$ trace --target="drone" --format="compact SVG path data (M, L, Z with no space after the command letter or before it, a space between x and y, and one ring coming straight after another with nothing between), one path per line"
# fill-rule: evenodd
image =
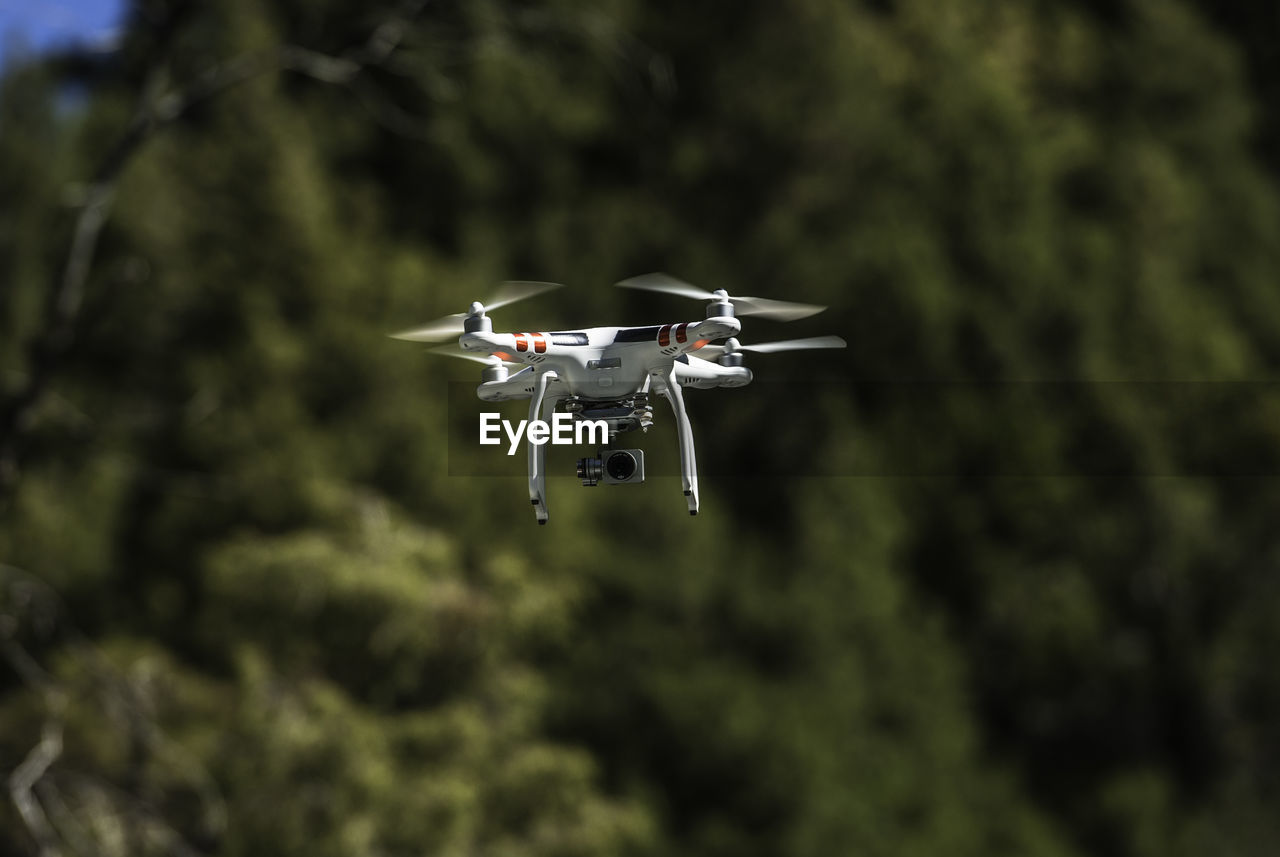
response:
M799 350L845 348L848 343L836 335L744 345L735 337L742 331L738 315L792 321L823 312L824 306L751 297L731 296L723 288L710 292L658 272L617 282L619 287L665 293L707 302L703 320L629 327L613 326L561 331L513 333L496 332L486 313L560 287L554 283L522 281L505 282L487 302L473 302L466 313L456 313L420 327L391 334L393 338L421 342L441 342L457 337L457 347L433 348L432 352L471 360L485 365L476 396L487 403L529 398L529 424L540 418L545 422L558 409L578 420L607 423L608 440L595 457L579 459L576 474L585 486L643 482L643 450L616 447L617 435L648 430L653 421L650 393L664 396L673 408L678 434L682 488L690 515L699 514L699 493L693 434L682 390L747 386L754 375L744 364L744 352L771 353ZM529 443L528 448L528 489L538 524L548 523L544 444Z

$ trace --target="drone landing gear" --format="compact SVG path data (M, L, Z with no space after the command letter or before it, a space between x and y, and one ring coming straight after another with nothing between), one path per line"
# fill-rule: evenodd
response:
M539 525L545 525L549 517L546 500L545 465L545 445L528 443L528 457L529 494ZM545 397L548 384L558 376L556 372L549 370L537 375L534 394L531 398L528 418L531 425L535 419L549 420L560 397Z
M698 483L692 430L685 407L681 387L678 381L674 367L663 380L661 393L671 402L677 425L681 466L682 489L687 501L690 515L697 516L699 507Z
M684 403L682 391L674 368L664 376L653 375L661 392L671 404L677 427L681 467L682 489L690 515L697 516L699 509L699 492L692 429ZM545 526L549 518L546 498L545 445L529 443L528 448L528 475L529 495L538 523ZM529 409L529 423L540 418L547 423L564 396L547 396L548 385L559 376L552 369L537 374Z

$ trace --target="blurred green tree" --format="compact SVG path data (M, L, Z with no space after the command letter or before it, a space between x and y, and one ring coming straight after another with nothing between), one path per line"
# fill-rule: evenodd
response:
M137 2L120 51L105 60L71 55L8 71L0 82L0 327L5 505L0 527L0 762L14 799L0 810L0 850L122 853L869 854L1270 854L1274 849L1280 687L1264 656L1274 645L1278 411L1268 384L1280 354L1276 186L1257 158L1257 42L1238 48L1184 3L769 3L489 2L401 7L241 0L225 4ZM553 527L534 530L513 480L445 475L469 456L444 405L453 371L381 334L462 307L506 276L598 284L659 267L713 287L830 303L821 325L851 341L838 360L760 362L754 395L699 395L691 406L710 477L705 515L687 521L668 479L626 494L555 486ZM649 303L631 292L556 292L519 317L534 328L648 320L698 308ZM92 253L73 251L94 211ZM664 420L647 446L673 443Z

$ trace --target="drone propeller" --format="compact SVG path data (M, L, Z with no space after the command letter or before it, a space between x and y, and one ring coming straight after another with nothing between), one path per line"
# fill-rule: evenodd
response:
M730 302L736 313L742 315L753 315L783 321L792 321L816 314L824 310L824 306L744 296L731 296L724 290L710 292L661 273L652 273L630 278L617 283L619 287L658 292L712 302Z
M815 337L745 345L741 344L734 338L729 338L723 345L717 344L707 345L693 353L700 357L714 357L746 351L761 353L771 353L800 350L823 349L838 349L847 347L847 342L839 336L821 336Z
M504 359L501 354L494 354L487 356L462 352L451 346L443 346L436 348L428 349L428 353L462 359L492 367L503 365L513 367L523 367L524 364Z
M440 341L459 336L464 332L466 318L484 316L486 311L497 309L559 287L562 284L530 281L508 281L503 283L487 302L473 302L468 312L452 314L422 326L389 334L392 338L414 341Z

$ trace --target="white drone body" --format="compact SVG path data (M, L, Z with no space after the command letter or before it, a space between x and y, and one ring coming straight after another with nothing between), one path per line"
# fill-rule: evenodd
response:
M742 329L737 313L791 320L819 313L824 307L755 298L730 297L725 291L707 292L658 273L623 281L619 286L671 293L708 301L705 319L670 324L524 333L494 332L487 311L557 287L554 283L511 282L487 304L473 303L467 313L456 314L423 327L392 334L396 338L418 341L437 341L457 335L460 351L436 348L436 352L466 358L486 365L476 395L485 402L530 399L529 421L548 421L557 407L578 419L605 420L609 425L610 447L618 434L649 427L653 419L648 397L651 392L669 399L676 419L680 453L682 488L691 515L698 514L699 498L693 436L682 393L683 388L743 387L751 382L754 374L743 365L742 351L769 352L847 346L842 338L831 336L743 346L734 338ZM528 448L529 494L539 525L548 522L544 445L529 443ZM600 460L582 459L578 475L588 485L595 485L600 473L583 472L590 461L599 469ZM712 341L728 339L724 345L712 345Z

